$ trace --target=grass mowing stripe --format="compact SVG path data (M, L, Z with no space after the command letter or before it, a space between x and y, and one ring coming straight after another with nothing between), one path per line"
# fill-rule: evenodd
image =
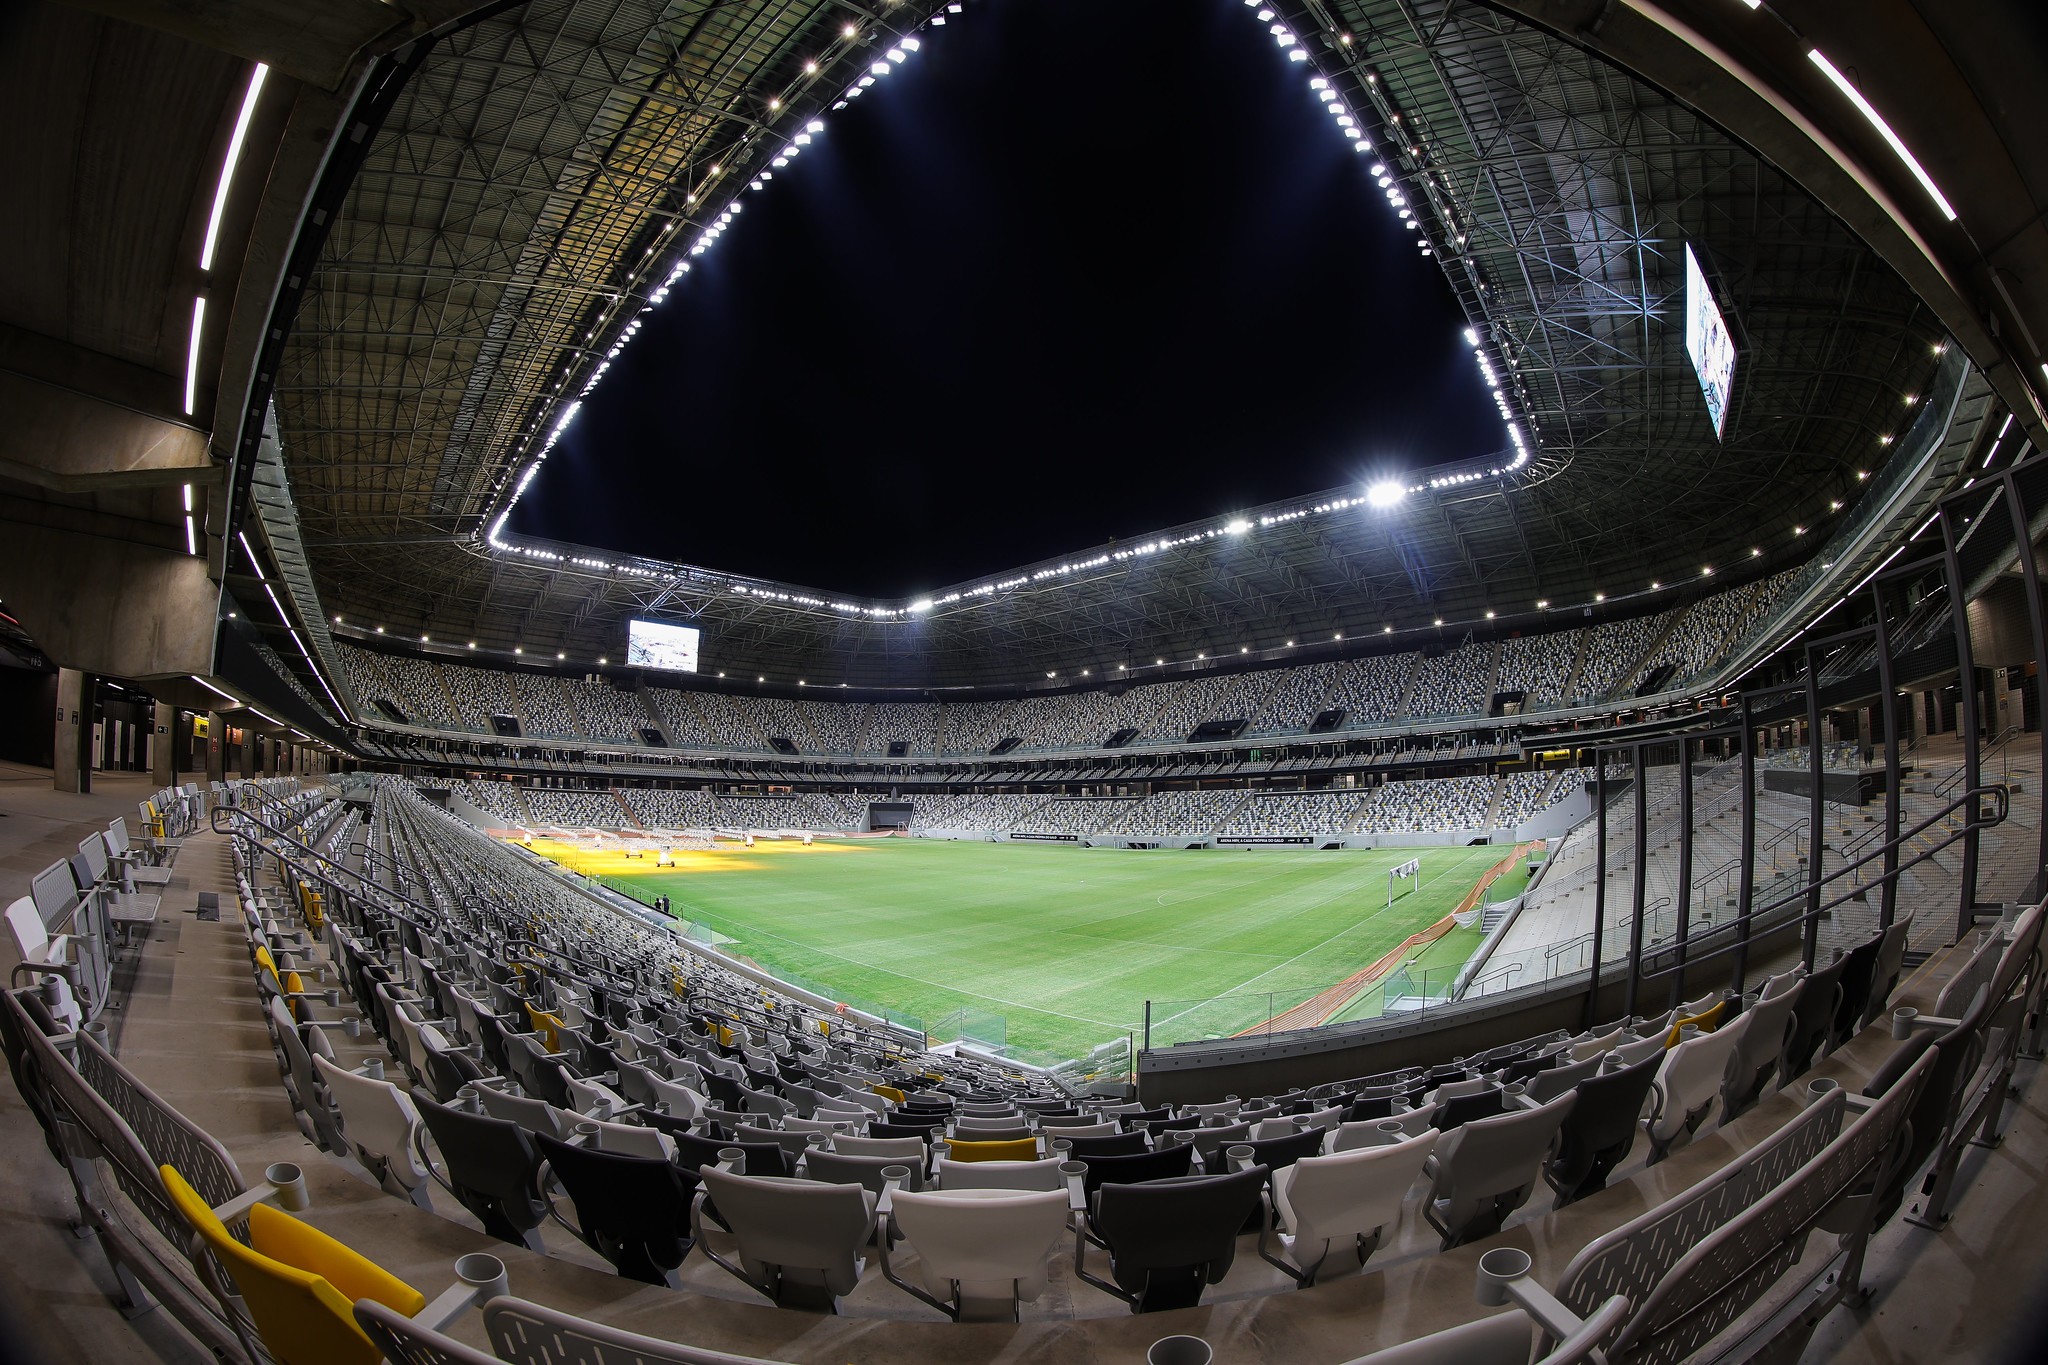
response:
M691 855L681 870L657 869L645 860L540 848L643 897L671 895L677 913L739 940L735 948L771 971L805 978L844 999L877 1004L933 1023L963 1007L1006 1015L1011 1044L1035 1054L1076 1055L1141 1021L1145 1001L1204 1002L1256 983L1304 998L1339 981L1452 909L1501 850L1439 847L1336 852L1300 848L1256 851L1098 850L1030 844L891 840L797 846L774 844ZM1420 856L1425 874L1388 909L1386 873L1394 864ZM1201 1014L1204 1030L1229 1032L1236 1027L1228 1006Z

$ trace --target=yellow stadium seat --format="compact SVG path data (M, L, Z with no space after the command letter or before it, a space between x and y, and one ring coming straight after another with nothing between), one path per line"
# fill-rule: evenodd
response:
M961 1162L1012 1161L1030 1161L1038 1159L1038 1148L1036 1138L1022 1138L1012 1140L990 1141L949 1141L947 1151L948 1159Z
M905 1100L905 1094L901 1089L891 1086L879 1084L869 1086L871 1092L897 1105L903 1104Z
M380 1365L382 1353L357 1326L351 1310L356 1299L371 1299L411 1318L427 1303L419 1292L331 1237L268 1205L258 1203L249 1211L250 1244L238 1242L173 1166L165 1165L159 1171L172 1201L233 1282L267 1351L281 1365Z
M565 1026L562 1018L549 1012L537 1009L529 1003L525 1007L535 1030L539 1034L542 1045L548 1052L561 1052L561 1029Z
M1666 1038L1666 1049L1675 1048L1682 1039L1682 1030L1688 1025L1697 1025L1701 1033L1710 1033L1716 1031L1725 1018L1728 1008L1728 1002L1724 1000L1699 1014L1675 1021Z

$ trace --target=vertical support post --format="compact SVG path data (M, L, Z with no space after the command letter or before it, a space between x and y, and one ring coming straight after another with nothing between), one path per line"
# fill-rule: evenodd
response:
M1959 709L1957 730L1962 747L1965 790L1975 790L1980 784L1978 745L1980 735L1974 661L1965 596L1967 586L1962 574L1956 530L1947 498L1939 505L1937 514L1942 533L1945 574L1950 595L1952 629L1954 633L1958 674ZM1957 925L1952 942L1961 942L1974 923L1980 834L1973 819L1964 825Z
M1646 771L1647 746L1639 741L1630 748L1634 781L1633 800L1634 819L1632 884L1633 902L1631 919L1629 955L1623 1014L1626 1019L1635 1017L1640 974L1647 887L1647 865L1648 849Z
M1600 960L1605 923L1608 844L1607 810L1608 806L1607 755L1605 747L1594 750L1596 766L1596 863L1594 883L1594 914L1590 953L1589 979L1584 1027L1590 1030L1596 1023Z
M92 761L91 742L91 683L88 675L78 670L60 667L58 675L53 753L53 788L60 793L89 793Z
M1144 1016L1143 1027L1144 1047L1148 1052L1151 1046L1152 1001L1148 998L1144 1003Z
M2036 665L2034 683L2037 695L2037 715L2042 718L2039 737L2043 764L2039 772L2048 776L2048 673L2048 651L2048 613L2044 613L2043 594L2029 526L2030 510L2025 504L2013 468L2008 468L2001 478L2015 535L2018 562L2025 592ZM2033 890L2044 889L2041 879L2048 874L2048 823L2037 821L2037 851L2034 868ZM1973 822L1977 813L1973 807Z
M1821 745L1822 717L1818 680L1821 658L1812 645L1804 649L1806 664L1805 691L1808 738L1809 812L1809 831L1806 873L1806 899L1802 932L1802 960L1809 973L1815 966L1822 894L1821 878L1825 851L1825 804Z
M1880 693L1879 714L1886 757L1883 831L1884 851L1880 900L1880 930L1890 928L1896 916L1902 769L1900 761L1900 739L1892 652L1882 581L1873 580L1871 587Z
M218 710L207 713L206 774L208 782L219 782L223 780L225 768L225 749L227 738L225 717Z
M1684 998L1687 941L1690 930L1690 899L1691 895L1694 812L1692 777L1693 760L1691 739L1682 736L1679 741L1679 824L1680 836L1677 884L1675 890L1675 938L1677 971L1673 977L1670 1002L1674 1007Z
M1745 985L1748 946L1751 936L1750 917L1753 909L1756 849L1756 732L1752 698L1745 692L1739 702L1741 732L1739 738L1741 794L1740 799L1740 843L1738 873L1736 946L1734 952L1734 988L1739 994Z
M152 728L149 751L152 781L157 788L177 785L177 754L178 720L176 706L162 702L156 702L153 707Z

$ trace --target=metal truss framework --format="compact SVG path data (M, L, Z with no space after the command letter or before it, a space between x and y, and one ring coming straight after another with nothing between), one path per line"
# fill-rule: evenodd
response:
M1534 430L1537 456L1519 475L1416 494L1391 516L1360 507L965 601L908 618L878 619L732 592L733 576L576 550L636 570L609 572L494 553L481 534L561 409L659 285L693 225L712 219L778 145L867 67L875 47L841 37L847 20L882 39L920 24L938 4L894 5L880 21L840 7L800 3L653 4L643 0L537 0L441 40L384 124L330 237L281 371L277 401L293 492L324 609L354 621L590 661L620 651L625 616L652 611L705 626L707 667L868 687L989 686L1163 658L1279 651L1287 641L1442 631L1447 644L1489 612L1522 613L1662 605L1650 588L1790 562L1879 466L1933 369L1941 332L1905 284L1815 200L1684 106L1560 39L1466 0L1350 0L1272 4L1362 121L1484 342L1508 361L1512 402ZM1714 439L1682 341L1683 247L1699 250L1737 332L1738 372L1725 442Z

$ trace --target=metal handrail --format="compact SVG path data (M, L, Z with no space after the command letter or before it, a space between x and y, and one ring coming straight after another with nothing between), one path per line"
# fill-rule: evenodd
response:
M1715 925L1708 933L1717 935L1740 926L1745 926L1806 898L1817 887L1836 881L1875 859L1879 859L1946 818L1954 809L1988 795L1994 797L1997 806L1996 819L1970 819L1934 846L1897 865L1892 877L1931 858L1950 844L1966 837L1974 830L2003 823L2009 811L2009 793L2003 785L1973 787L1949 805L1870 853L1759 907ZM1688 948L1685 957L1671 966L1644 971L1641 955L1630 962L1631 972L1638 982L1654 981L1722 955L1748 948L1747 938L1702 952L1692 952L1690 946L1699 936L1660 947L1659 952L1673 952L1682 947ZM1803 924L1826 916L1836 907L1863 896L1866 886L1853 883L1850 889L1784 922Z
M286 857L281 850L268 847L261 838L234 824L252 825L272 839L294 846L301 854L360 884L366 896L374 902L382 902L379 907L407 920L416 929L433 930L443 918L440 912L419 902L392 888L383 887L274 826L241 809L215 806L208 815L213 832L239 838L269 852L272 857ZM230 818L230 826L224 829L220 821L223 814ZM314 874L324 879L332 880L324 870Z

